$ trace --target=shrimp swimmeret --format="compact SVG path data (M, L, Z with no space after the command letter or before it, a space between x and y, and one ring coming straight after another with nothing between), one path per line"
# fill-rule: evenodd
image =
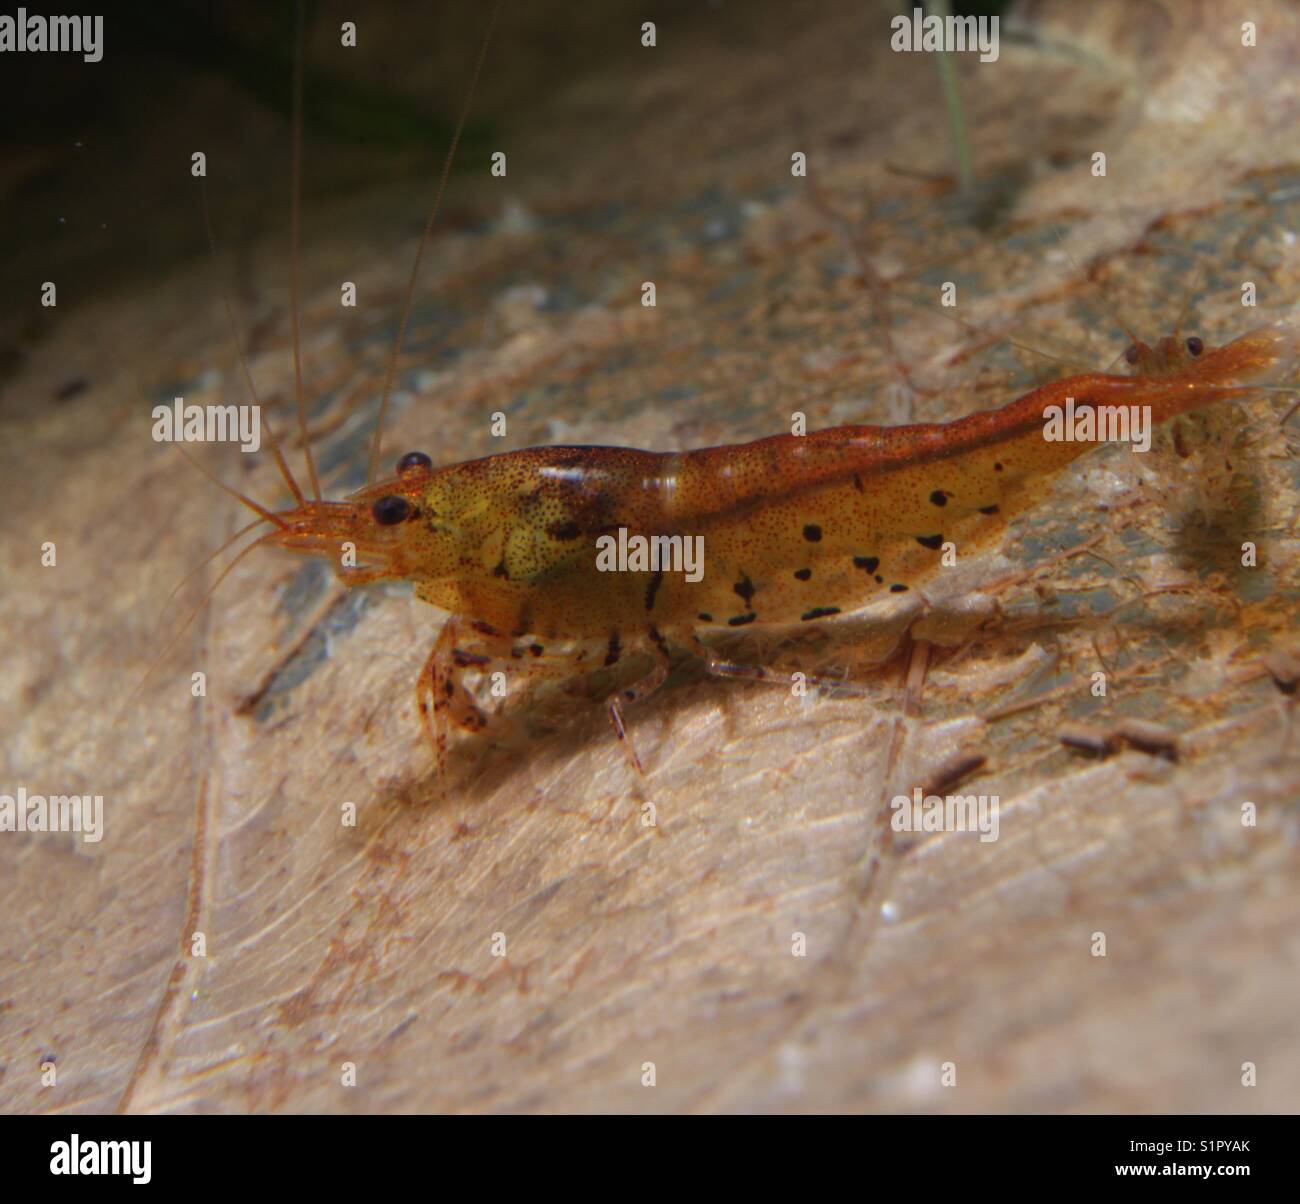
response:
M1132 375L1082 374L1051 382L1001 407L944 423L900 426L847 426L682 452L582 446L536 447L437 468L419 451L401 457L394 477L369 485L343 501L307 500L277 453L297 505L277 514L244 499L273 528L256 541L335 560L340 579L350 585L383 580L410 580L418 597L450 613L417 681L417 702L424 728L442 767L452 725L478 731L487 721L462 679L463 671L522 661L530 672L613 665L629 652L650 653L654 666L644 678L615 692L606 703L617 735L625 740L623 705L652 693L666 678L671 646L690 648L725 673L700 637L709 630L823 621L863 606L879 595L916 590L939 572L946 544L978 551L1036 500L1038 486L1101 438L1124 436L1219 401L1247 396L1253 382L1284 375L1296 362L1300 330L1280 322L1213 349L1195 337L1129 347ZM557 657L550 645L597 641L604 654Z

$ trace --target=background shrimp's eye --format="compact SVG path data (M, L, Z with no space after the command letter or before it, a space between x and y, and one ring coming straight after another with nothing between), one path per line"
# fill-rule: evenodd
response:
M1139 350L1135 343L1129 346L1124 355L1125 361L1131 365L1137 363L1139 358Z
M419 451L411 451L402 456L397 465L397 470L399 474L416 468L427 469L432 467L432 460L427 454Z
M403 497L396 495L388 495L378 499L372 506L372 513L375 521L381 525L393 525L404 521L409 515L411 511L410 503Z
M1186 339L1186 347L1189 354L1195 357L1200 355L1204 349L1203 341L1198 337L1193 336Z

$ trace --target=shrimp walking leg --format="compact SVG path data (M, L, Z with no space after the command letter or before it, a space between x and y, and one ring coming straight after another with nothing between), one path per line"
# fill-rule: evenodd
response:
M739 663L719 657L717 653L694 635L690 637L690 647L699 658L709 676L723 679L750 681L768 685L792 687L794 675L777 671L765 666ZM838 678L830 678L804 674L802 682L805 686L857 696L865 696L869 691L865 685Z
M612 726L629 763L639 776L645 777L642 763L636 751L625 723L624 707L647 697L655 692L663 683L667 677L670 661L667 645L657 631L651 629L649 643L655 654L655 664L644 677L612 694L605 702Z
M444 625L428 657L417 681L416 692L417 706L425 736L429 741L440 775L445 767L450 728L452 721L469 731L480 731L486 724L486 718L461 683L459 670L468 663L457 645L461 633L459 621L453 616Z

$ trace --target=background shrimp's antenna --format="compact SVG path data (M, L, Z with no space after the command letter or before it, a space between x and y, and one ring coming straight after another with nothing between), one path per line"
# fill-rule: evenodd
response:
M1142 342L1129 324L1124 321L1112 303L1100 281L1094 281L1097 289L1097 295L1103 309L1114 325L1120 329L1134 346ZM1060 227L1053 223L1052 227L1063 252L1081 279L1085 280L1089 279L1089 275L1070 250L1067 245Z
M1199 287L1203 274L1203 262L1198 255L1194 262L1194 271L1191 284L1188 289L1174 325L1172 336L1176 342L1189 311L1196 292Z

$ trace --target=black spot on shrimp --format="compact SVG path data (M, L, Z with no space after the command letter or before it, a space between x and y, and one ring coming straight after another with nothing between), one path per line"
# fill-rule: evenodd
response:
M569 520L550 525L546 530L551 537L561 541L570 541L579 537L581 533L581 529L576 522Z

